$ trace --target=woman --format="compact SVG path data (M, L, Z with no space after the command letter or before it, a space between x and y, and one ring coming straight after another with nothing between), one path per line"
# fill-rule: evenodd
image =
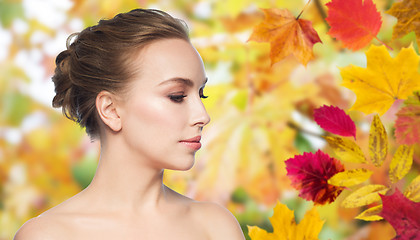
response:
M185 25L180 21L161 11L137 9L127 13L120 14L109 20L101 20L97 25L83 30L64 51L57 56L54 80L56 95L53 100L53 107L62 107L64 114L84 127L91 138L99 140L101 145L100 159L97 171L90 185L77 195L24 224L15 236L16 240L33 239L183 239L227 239L232 240L244 238L236 219L225 209L215 204L194 201L171 190L162 183L164 169L187 170L193 166L195 153L201 146L200 140L203 127L211 121L200 99L204 98L203 89L207 81L201 57L190 43Z

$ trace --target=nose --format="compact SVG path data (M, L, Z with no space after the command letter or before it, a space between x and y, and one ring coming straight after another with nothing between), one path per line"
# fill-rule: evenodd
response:
M210 121L210 117L207 112L203 103L199 97L197 102L196 100L192 107L191 124L193 126L198 126L201 128L208 124Z

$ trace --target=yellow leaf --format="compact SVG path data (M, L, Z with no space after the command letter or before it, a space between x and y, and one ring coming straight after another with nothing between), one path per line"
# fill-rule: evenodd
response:
M375 115L371 125L369 139L369 152L372 163L376 166L381 166L386 157L388 150L388 143L387 134L385 129L378 115Z
M390 180L393 184L394 183L400 180L408 173L411 168L413 160L413 156L414 150L413 146L404 145L400 145L394 155L390 164L389 174Z
M322 229L322 228L324 221L320 220L320 216L318 212L317 212L315 208L313 208L307 212L297 227L296 236L295 238L290 238L293 239L317 239L319 233Z
M351 140L345 138L330 136L325 136L324 138L333 149L337 156L343 161L358 163L366 163L366 159L362 151L358 145L354 142Z
M278 202L274 208L274 213L272 217L270 217L270 221L273 227L273 234L277 237L283 236L286 237L285 239L289 238L295 231L296 233L296 228L297 224L296 224L294 215L294 211L289 209L285 204L280 204L282 203Z
M343 172L340 172L336 174L328 180L328 183L335 186L339 186L348 187L356 185L361 183L365 181L371 176L373 172L369 170L362 168L361 169L357 169L347 170Z
M384 219L380 216L376 214L379 214L382 210L382 203L381 205L375 206L368 209L361 213L357 216L354 218L367 221L378 221Z
M320 218L318 213L315 208L313 208L307 212L302 220L299 224L296 224L293 210L288 209L286 205L285 205L278 202L274 209L274 213L270 220L274 229L272 233L269 233L264 230L254 226L248 226L249 234L251 240L291 240L318 239L319 232L320 232L324 223Z
M381 185L367 185L365 186L360 188L345 198L341 205L346 208L352 208L366 205L370 204L374 202L380 201L381 198L380 198L379 194L385 194L388 190L387 186Z
M414 179L406 189L404 192L404 195L409 199L415 202L420 202L420 175Z
M366 53L367 63L367 68L364 68L351 65L340 69L343 80L342 85L350 89L356 94L357 98L355 103L350 110L358 110L368 114L375 112L382 115L389 109L396 99L406 99L416 90L420 90L420 75L418 72L419 57L412 46L408 48L403 48L395 58L391 58L385 46L376 46L372 45Z
M275 236L273 234L269 233L262 229L258 227L254 226L248 226L248 233L251 239L254 240L262 239L267 240L275 240Z

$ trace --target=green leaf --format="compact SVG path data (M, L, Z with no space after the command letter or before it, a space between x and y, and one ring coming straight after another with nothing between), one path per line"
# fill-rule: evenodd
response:
M294 142L295 147L299 150L300 153L307 152L312 152L313 150L313 149L310 142L305 138L301 132L298 132L296 135Z
M12 126L19 126L24 118L30 113L31 107L33 100L26 96L16 92L7 92L1 97L0 108L0 124Z
M0 1L0 23L6 28L10 27L14 19L18 18L22 18L24 17L22 4L20 1L14 0L4 0Z
M74 178L77 182L83 189L87 187L89 185L93 178L98 164L95 157L93 156L86 156L86 157L82 159L82 160L72 167L72 174Z

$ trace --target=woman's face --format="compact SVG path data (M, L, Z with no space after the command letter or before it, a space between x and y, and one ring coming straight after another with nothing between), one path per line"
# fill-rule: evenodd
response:
M202 129L210 120L202 102L204 88L206 81L206 77L201 57L188 41L178 39L167 39L154 42L142 49L137 57L133 59L133 64L136 74L130 85L130 89L120 109L120 115L122 123L121 133L126 144L141 160L155 168L160 168L180 170L187 170L193 166L195 153L201 146L200 140Z

